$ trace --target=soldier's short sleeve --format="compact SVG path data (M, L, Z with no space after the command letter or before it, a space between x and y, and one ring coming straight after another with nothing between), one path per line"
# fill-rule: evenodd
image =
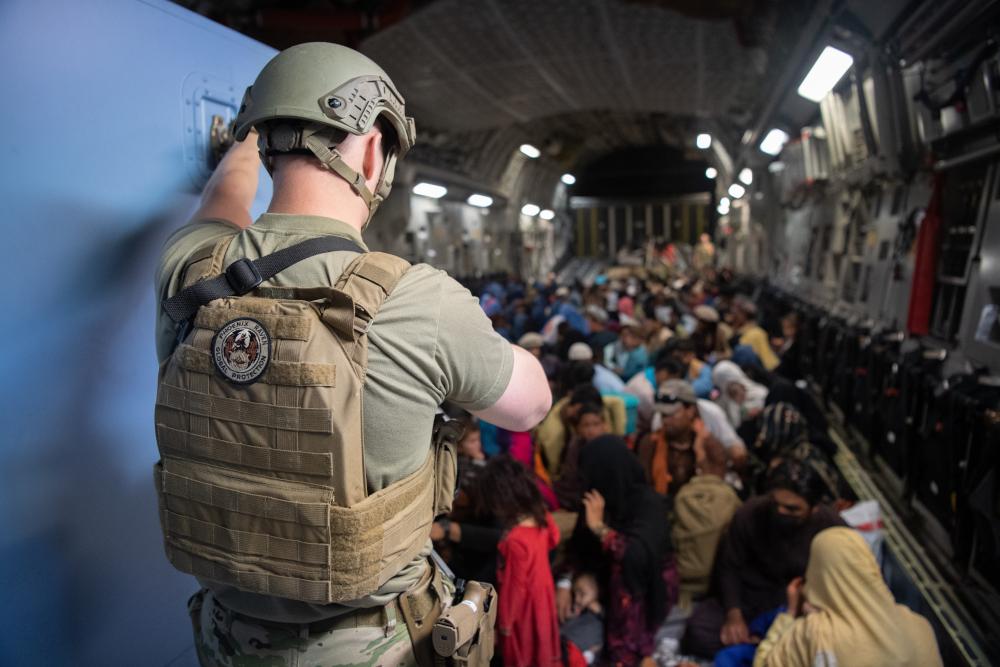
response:
M444 275L442 281L439 320L435 355L442 374L443 391L448 400L469 411L482 410L496 404L509 384L513 368L513 351L509 342L496 333L475 296L453 279Z
M162 361L172 346L174 335L174 326L159 307L161 301L178 292L183 280L183 270L196 250L238 232L240 228L229 222L218 220L206 220L189 223L180 228L169 237L164 246L158 265L155 278L155 283L157 306L157 347L158 357Z

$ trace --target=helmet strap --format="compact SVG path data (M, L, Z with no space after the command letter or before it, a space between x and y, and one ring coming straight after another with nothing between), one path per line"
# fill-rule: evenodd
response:
M362 174L349 166L337 149L328 146L335 139L322 129L314 127L302 129L301 133L292 143L296 146L306 149L314 155L326 169L341 177L363 201L368 209L368 215L360 231L365 230L380 205L388 195L393 183L397 154L393 149L385 158L375 193L369 190ZM267 139L262 131L259 141L261 157L269 173L273 171L273 158L269 153ZM283 147L282 153L288 152L287 147Z
M347 182L355 193L364 201L366 207L371 208L374 196L368 188L361 173L348 166L336 149L329 148L323 140L316 135L312 134L304 138L303 143L317 158L326 168L339 176Z

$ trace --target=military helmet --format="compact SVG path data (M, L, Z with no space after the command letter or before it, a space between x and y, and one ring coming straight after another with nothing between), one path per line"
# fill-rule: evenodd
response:
M414 120L406 116L404 100L385 72L369 58L350 48L330 43L315 42L297 45L283 51L270 60L246 92L235 122L235 138L242 141L254 126L260 134L258 142L262 159L270 171L275 154L309 150L329 169L344 178L369 207L369 220L391 189L396 160L404 156L415 142ZM335 147L346 133L361 135L369 132L380 118L388 125L387 150L384 167L375 194L368 191L362 176L344 163Z

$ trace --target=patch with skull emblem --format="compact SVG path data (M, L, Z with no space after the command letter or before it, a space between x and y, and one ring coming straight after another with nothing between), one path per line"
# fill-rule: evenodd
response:
M266 371L271 357L271 339L267 330L259 321L248 318L238 318L230 321L218 330L212 342L212 354L215 367L231 384L246 385L256 382Z

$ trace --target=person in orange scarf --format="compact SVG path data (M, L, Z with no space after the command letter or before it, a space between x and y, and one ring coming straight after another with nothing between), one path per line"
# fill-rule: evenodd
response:
M834 667L879 667L885 665L900 667L940 667L942 663L933 629L925 618L896 603L882 577L877 563L865 541L857 531L844 527L832 527L818 533L812 541L805 577L793 580L787 589L788 611L776 618L755 654L753 667Z
M661 495L675 494L679 488L693 477L700 462L704 461L709 448L725 461L725 448L710 432L700 418L697 405L697 397L690 383L679 380L669 380L661 385L655 397L654 410L660 414L661 420L660 428L645 435L637 445L637 455L654 490Z

